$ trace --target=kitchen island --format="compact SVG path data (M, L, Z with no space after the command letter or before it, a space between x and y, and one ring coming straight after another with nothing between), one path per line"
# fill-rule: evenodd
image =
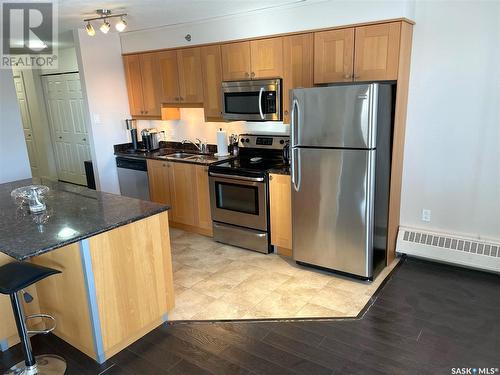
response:
M167 314L174 306L173 283L167 210L170 206L95 191L74 185L29 179L0 185L0 253L0 265L16 260L31 262L60 270L62 273L40 281L28 289L35 300L26 306L27 313L43 312L55 317L58 326L53 333L99 362L103 362L167 320ZM10 195L12 189L38 182L50 187L45 199L47 210L41 214L30 214L27 207L16 204ZM4 350L19 341L8 296L0 295L0 349ZM34 325L43 325L40 320Z

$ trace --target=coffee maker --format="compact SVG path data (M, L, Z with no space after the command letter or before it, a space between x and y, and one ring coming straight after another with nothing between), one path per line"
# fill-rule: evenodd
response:
M130 130L131 135L131 139L133 150L136 151L138 150L138 146L137 127L137 120L135 119L125 119L127 130Z

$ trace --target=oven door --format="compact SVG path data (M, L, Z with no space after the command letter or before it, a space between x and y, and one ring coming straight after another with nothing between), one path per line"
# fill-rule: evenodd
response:
M271 80L265 80L226 82L222 82L223 102L223 118L229 120L269 121L281 121L281 79L273 79Z
M210 193L212 220L219 222L265 231L267 231L268 224L267 219L267 185L264 177L250 177L227 175L218 173L210 172Z

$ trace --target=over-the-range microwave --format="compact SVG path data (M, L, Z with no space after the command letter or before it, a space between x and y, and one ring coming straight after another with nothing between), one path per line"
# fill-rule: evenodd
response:
M227 120L266 121L282 121L281 79L267 79L265 80L228 81L222 83L223 118Z

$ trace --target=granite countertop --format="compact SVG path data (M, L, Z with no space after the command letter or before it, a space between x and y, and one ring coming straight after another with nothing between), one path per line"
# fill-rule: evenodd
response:
M159 213L168 210L169 206L122 196L100 192L79 186L34 178L4 184L0 184L0 251L20 261L33 257L98 234ZM50 190L44 200L47 206L47 210L40 214L31 214L27 206L19 207L10 196L11 191L18 187L29 185L34 183L49 186Z
M273 168L268 171L268 173L273 174L291 175L290 167L290 165L284 165L281 167Z
M235 156L231 155L220 157L215 156L216 146L214 145L209 145L209 152L205 154L200 153L192 144L183 144L179 142L162 142L160 144L160 149L153 151L147 152L133 151L131 143L120 144L114 146L114 152L115 156L139 158L144 159L152 159L166 161L188 163L192 164L207 165L222 163L235 158ZM176 152L184 152L199 155L199 158L185 159L173 157L167 157L168 154L178 153Z

